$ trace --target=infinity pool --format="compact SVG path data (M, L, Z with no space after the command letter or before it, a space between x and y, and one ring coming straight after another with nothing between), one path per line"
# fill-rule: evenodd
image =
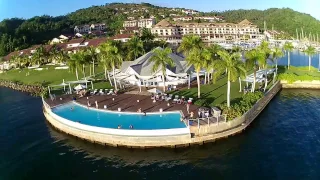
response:
M72 121L81 123L87 125L100 127L107 128L112 128L117 129L119 124L121 127L121 129L130 129L129 126L132 125L133 129L142 130L170 129L179 128L184 128L186 127L185 123L180 121L181 117L180 113L175 113L153 114L148 114L145 116L142 114L128 114L112 112L103 111L97 110L93 108L88 109L84 107L72 102L64 105L53 108L52 112L59 116Z

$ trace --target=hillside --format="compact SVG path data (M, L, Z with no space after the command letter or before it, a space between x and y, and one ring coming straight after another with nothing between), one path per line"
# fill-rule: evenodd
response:
M220 15L224 16L227 22L238 22L244 19L247 19L253 23L258 25L261 30L264 26L264 21L266 21L267 29L272 29L272 24L275 30L279 30L282 31L287 32L294 37L296 37L296 29L297 27L300 34L302 27L305 34L309 35L309 33L316 34L318 33L320 36L320 21L319 21L308 14L298 12L288 8L279 9L277 8L273 8L262 11L260 10L242 10L244 9L236 10L231 10L220 13Z
M87 8L81 9L63 16L54 17L43 15L45 16L38 16L28 19L20 19L16 18L4 20L0 22L0 57L5 55L15 50L26 48L35 44L43 44L63 33L69 34L73 32L73 27L76 25L95 23L106 23L107 27L107 35L110 36L118 33L122 26L123 21L129 17L133 17L137 18L141 17L148 18L153 15L158 22L165 17L166 18L173 14L178 16L185 15L181 10L185 8L171 8L155 6L147 3L135 4L112 3L99 6L94 6ZM246 18L256 24L262 29L264 20L267 22L268 29L271 29L273 23L275 29L288 32L295 37L296 28L303 27L305 33L312 33L317 34L320 30L320 25L319 21L307 14L300 13L289 9L276 9L274 8L263 11L255 10L232 10L219 13L214 12L208 13L199 12L201 13L198 15L224 15L227 22L237 22L237 23Z

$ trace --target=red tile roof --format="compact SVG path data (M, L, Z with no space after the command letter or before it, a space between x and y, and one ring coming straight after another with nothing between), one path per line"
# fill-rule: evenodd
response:
M92 39L85 41L88 42L88 46L93 46L94 47L98 46L103 43L106 42L107 38L99 38L95 39Z
M119 34L117 35L109 38L113 40L118 39L123 39L130 38L135 35L133 34Z

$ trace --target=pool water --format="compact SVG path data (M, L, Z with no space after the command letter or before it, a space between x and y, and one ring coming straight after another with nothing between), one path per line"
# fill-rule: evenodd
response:
M91 108L89 109L72 102L64 105L53 108L52 112L59 116L72 121L81 123L87 125L105 128L110 128L117 129L119 124L121 127L121 129L129 129L130 125L132 125L133 129L140 130L146 130L167 129L182 128L186 128L185 123L180 121L181 117L180 113L176 112L159 114L147 114L146 116L143 114L130 114L111 112L104 111L98 110Z

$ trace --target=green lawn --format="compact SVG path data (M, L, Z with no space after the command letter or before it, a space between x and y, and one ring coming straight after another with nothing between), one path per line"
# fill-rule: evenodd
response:
M0 79L3 80L17 81L21 82L25 84L41 84L44 86L61 84L63 80L68 81L76 81L76 77L75 72L71 72L68 70L54 70L55 66L44 66L41 68L46 68L41 71L34 70L30 70L26 68L25 68L21 70L13 69L0 74ZM110 88L110 84L108 82L104 81L96 81L98 82L94 82L94 88ZM102 67L98 66L95 70L96 74L100 74L104 72ZM79 78L84 78L83 74L80 70L79 73ZM86 68L86 75L87 77L90 73L89 72L89 68ZM103 75L100 75L96 78L103 78Z
M317 68L313 67L311 67L311 71L308 70L308 66L304 66L300 67L290 66L290 67L289 71L285 66L280 66L278 67L279 71L278 69L278 74L285 73L292 73L299 76L306 75L308 75L316 77L320 77L320 73Z
M197 100L197 89L196 87L194 88L177 91L172 94L177 95L188 97L187 98L191 97L195 99L196 99L195 104L202 106L216 106L220 104L226 103L227 97L227 78L228 77L224 76L223 77L218 80L217 80L215 84L203 85L201 85L201 98ZM231 82L231 86L230 93L231 104L235 103L235 102L239 101L243 94L243 92L239 92L240 88L238 79L236 82ZM246 86L246 82L242 82L242 89ZM272 80L270 84L269 82L268 88L272 87ZM257 83L256 86L257 90L259 87L259 83Z
M305 81L320 80L320 73L317 68L311 67L311 68L310 72L308 66L302 67L298 67L292 66L291 65L289 70L282 66L280 67L278 72L279 76L278 76L280 80L285 80L289 83L292 83L296 81Z

